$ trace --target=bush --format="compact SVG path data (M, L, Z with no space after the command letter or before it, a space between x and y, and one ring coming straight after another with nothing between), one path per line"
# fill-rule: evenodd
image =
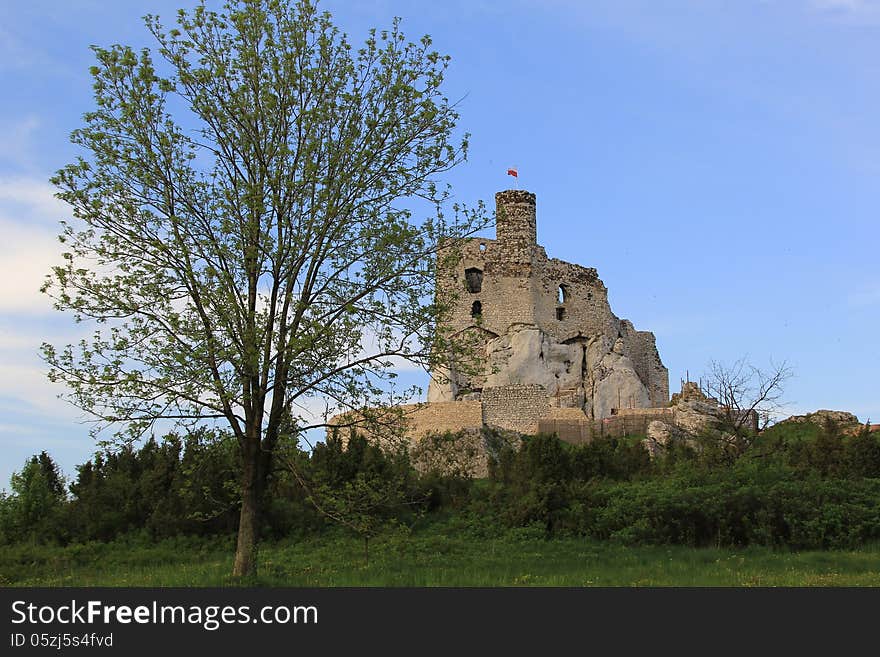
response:
M849 439L844 446L844 460L846 473L852 477L863 477L880 478L880 434L871 433L865 428L855 436Z
M232 437L199 429L183 439L174 434L167 435L159 442L152 438L136 450L130 445L96 454L91 460L77 467L77 479L71 486L72 500L67 511L73 534L80 541L96 540L107 541L136 530L145 529L154 539L187 533L197 535L233 531L237 522L239 464Z
M571 495L559 529L572 533L631 544L681 544L691 546L742 546L752 544L808 549L853 548L871 540L880 539L880 479L851 480L843 479L798 478L793 472L777 470L774 475L755 480L745 473L732 470L723 474L703 479L681 476L623 483L596 481L570 489Z
M453 531L482 536L525 533L531 536L579 535L634 544L647 543L738 546L755 544L803 549L852 548L880 537L880 436L864 431L855 436L844 435L836 426L804 424L770 429L735 459L710 449L674 448L652 462L638 437L604 437L578 447L545 435L524 438L520 450L511 449L507 440L493 442L489 480L473 481L463 471L416 473L406 453L385 451L357 435L344 442L333 436L309 453L288 445L268 481L265 533L269 538L324 531L338 522L366 540L385 527L443 522ZM66 498L63 478L47 453L32 457L13 478L11 495L0 494L0 542L112 541L131 536L144 543L170 537L230 534L238 522L240 465L232 438L200 430L182 438L173 435L132 448L101 452L81 466Z

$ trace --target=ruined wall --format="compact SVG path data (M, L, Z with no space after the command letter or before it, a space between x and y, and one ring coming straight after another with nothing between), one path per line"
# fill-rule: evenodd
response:
M485 388L482 393L482 421L487 426L501 428L525 434L537 434L539 420L548 414L550 407L546 390L540 385L523 385L519 384L505 386Z
M452 402L422 403L401 405L392 409L375 408L371 410L371 422L355 411L340 414L332 418L326 432L328 436L332 434L336 425L341 428L340 435L345 438L352 429L348 425L355 424L354 431L385 446L404 436L408 439L419 440L429 433L456 432L466 430L480 430L483 425L483 415L480 401L456 401Z
M429 433L457 432L462 430L481 429L483 425L483 415L481 401L461 401L457 402L435 403L409 406L410 410L405 416L409 427L408 435L418 439Z
M552 409L548 415L538 421L538 432L544 434L556 434L560 439L573 444L585 444L599 437L607 436L616 437L631 435L646 435L651 421L659 420L675 425L677 418L674 408L639 408L637 409L624 409L614 415L600 419L591 419L582 414L572 413L577 409Z
M653 406L661 406L669 402L669 394L668 371L663 365L656 347L655 336L649 331L636 331L632 323L627 320L621 320L621 335L625 345L625 350L633 364L636 371L648 390Z
M496 240L480 239L468 239L459 245L460 258L456 265L438 274L438 293L444 301L452 304L452 311L446 322L448 328L453 334L470 327L479 327L496 335L505 332L510 325L520 323L530 324L535 322L535 311L532 299L532 268L530 263L514 262L506 259L501 247ZM483 274L479 291L469 291L465 274L468 269L480 270ZM474 302L479 302L482 307L481 317L475 317L472 312Z
M453 334L474 325L497 335L505 333L513 324L534 324L561 342L573 337L603 334L617 335L620 322L613 314L608 303L607 290L594 269L547 258L545 250L536 244L535 195L518 189L496 193L497 239L471 238L458 245L461 257L456 264L438 273L438 294L454 306L446 324ZM470 291L465 273L469 270L478 270L483 273L479 291ZM472 314L474 301L481 305L480 318ZM559 302L560 286L565 290L565 301Z
M536 293L534 301L536 308L536 323L541 329L561 342L579 337L617 334L619 321L612 313L608 302L607 289L595 269L567 263L554 258L537 264Z
M573 408L551 408L547 416L540 419L538 423L538 433L545 434L555 434L562 440L574 444L586 444L592 439L594 432L594 422L588 419L581 409Z

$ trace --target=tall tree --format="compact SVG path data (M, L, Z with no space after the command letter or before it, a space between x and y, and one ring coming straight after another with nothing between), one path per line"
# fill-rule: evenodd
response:
M44 450L40 455L31 457L25 464L21 471L13 473L10 481L11 495L6 495L5 491L0 492L0 542L30 541L39 542L53 542L66 539L67 533L63 519L64 505L66 501L65 482L55 462Z
M76 321L97 320L94 336L75 347L42 346L52 379L67 384L72 402L94 414L98 428L117 424L117 436L137 437L159 419L191 424L213 419L229 423L242 456L241 509L234 575L254 573L261 503L274 452L287 426L293 435L326 422L327 414L377 404L399 358L423 363L445 349L434 329L444 309L431 299L436 259L450 248L448 239L471 234L485 222L483 204L443 217L450 190L438 178L466 157L467 137L453 137L458 114L440 90L449 59L432 50L430 37L408 43L395 20L389 30L373 31L357 50L311 0L236 0L217 13L203 5L178 13L176 28L167 30L154 15L145 18L157 47L136 52L128 46L93 47L98 63L92 69L96 107L71 137L84 154L52 179L76 218L62 227L67 263L54 269L45 286L59 309L73 311ZM302 407L322 403L325 417L312 420Z

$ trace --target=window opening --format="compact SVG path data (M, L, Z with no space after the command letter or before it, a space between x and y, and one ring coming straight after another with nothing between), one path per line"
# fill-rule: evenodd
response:
M466 285L468 293L480 293L483 279L483 271L477 268L469 268L465 270Z
M567 285L561 284L558 289L557 300L558 298L558 303L563 304L568 300L569 292Z

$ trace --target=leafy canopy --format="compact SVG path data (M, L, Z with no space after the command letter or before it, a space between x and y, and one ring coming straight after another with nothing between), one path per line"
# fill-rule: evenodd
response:
M76 346L42 346L53 379L67 384L72 402L94 414L97 429L117 422L137 436L161 418L186 423L225 417L240 441L263 434L270 450L285 422L299 430L324 423L297 409L321 399L325 414L377 403L399 357L426 365L434 353L444 352L436 327L444 309L431 300L435 268L454 238L470 234L485 224L483 205L443 215L451 193L438 179L466 157L467 137L452 139L458 114L440 90L449 59L433 51L429 37L407 42L396 19L389 31L374 31L357 50L311 1L242 0L217 13L200 4L190 13L180 10L175 29L166 30L155 15L145 19L158 47L138 52L127 46L95 47L94 86L95 108L71 137L83 154L54 177L59 197L71 205L74 221L64 223L65 264L55 268L44 287L60 310L72 311L77 321L96 320L94 334Z

